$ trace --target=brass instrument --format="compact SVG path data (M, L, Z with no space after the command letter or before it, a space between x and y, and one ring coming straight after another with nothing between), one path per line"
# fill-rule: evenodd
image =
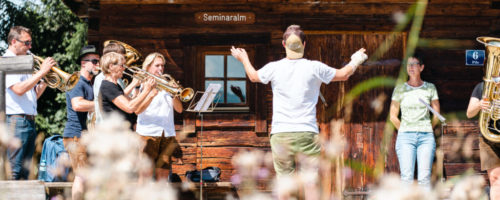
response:
M194 95L194 90L191 88L182 88L178 82L172 77L168 74L166 74L159 76L152 74L133 64L141 60L142 56L136 49L129 45L123 42L115 40L106 40L103 45L106 46L110 43L116 43L120 44L124 47L126 51L125 55L127 70L131 72L129 73L125 71L123 73L133 78L137 78L138 80L143 81L149 77L153 77L157 83L156 89L161 90L168 92L174 96L178 96L181 101L184 102L191 100Z
M478 37L477 41L485 45L488 53L488 57L486 65L483 90L482 97L490 102L490 108L486 110L481 110L479 120L479 127L482 134L486 139L492 142L500 143L500 127L497 127L497 122L500 118L500 89L497 85L495 81L500 75L500 38L486 37Z
M171 94L175 97L177 96L183 102L187 102L193 98L194 94L194 90L191 88L183 88L173 77L168 74L164 74L160 76L155 75L140 68L134 66L126 68L132 73L124 72L123 73L128 75L141 81L143 81L150 77L154 78L156 82L156 87L158 90L162 90L167 92Z
M120 44L124 47L126 52L124 56L125 56L126 61L125 65L130 66L135 63L141 60L142 58L142 56L136 49L129 45L123 42L115 40L107 40L103 43L104 47L108 45L110 43L115 43Z
M47 85L52 88L56 88L64 92L71 90L77 84L79 80L79 75L77 71L72 74L67 73L62 70L56 66L52 66L51 71L46 74L43 78ZM34 55L33 54L34 62L34 73L37 73L40 69L41 64L43 63L44 59L38 56Z

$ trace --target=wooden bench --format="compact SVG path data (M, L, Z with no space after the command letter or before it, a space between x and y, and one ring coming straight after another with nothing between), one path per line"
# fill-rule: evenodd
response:
M0 199L19 200L44 200L48 197L52 197L57 195L61 195L65 197L71 197L72 182L45 182L37 180L31 180L27 181L0 181ZM236 198L238 198L238 192L231 182L219 182L207 183L209 182L203 184L203 199L217 200L218 199L225 200L227 195L231 195ZM172 183L172 185L179 193L179 199L188 200L194 200L199 199L200 189L200 183L189 183L191 189L183 192L181 183Z

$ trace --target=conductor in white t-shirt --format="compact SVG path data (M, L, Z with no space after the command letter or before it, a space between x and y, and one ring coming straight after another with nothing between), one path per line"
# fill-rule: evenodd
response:
M367 59L364 47L353 54L349 63L340 69L333 68L321 62L303 58L305 44L305 35L299 25L290 25L283 35L283 46L286 51L286 58L268 63L257 72L250 61L245 49L232 47L231 54L242 63L251 82L271 83L273 95L273 112L270 142L273 156L274 167L278 178L292 175L295 171L298 155L306 155L305 160L301 159L299 165L303 167L299 171L318 170L319 155L321 150L318 136L319 132L316 119L316 108L321 84L337 81L345 81L354 73L357 67ZM316 185L318 181L314 181L305 185L306 193L306 199L319 199ZM290 194L278 193L279 199L287 199Z

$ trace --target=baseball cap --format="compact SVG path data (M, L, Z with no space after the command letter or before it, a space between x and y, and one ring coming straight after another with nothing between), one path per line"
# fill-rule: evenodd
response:
M285 46L286 52L287 57L291 59L295 59L302 58L304 53L304 47L303 43L300 38L300 37L294 34L290 34L290 35L285 42Z

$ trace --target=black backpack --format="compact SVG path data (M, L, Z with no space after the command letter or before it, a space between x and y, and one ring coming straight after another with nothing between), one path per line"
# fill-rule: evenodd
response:
M221 170L217 167L207 167L202 170L203 180L205 182L216 182L220 181ZM186 179L191 181L194 182L199 182L200 180L200 171L196 170L192 170L194 171L187 171L186 174Z

